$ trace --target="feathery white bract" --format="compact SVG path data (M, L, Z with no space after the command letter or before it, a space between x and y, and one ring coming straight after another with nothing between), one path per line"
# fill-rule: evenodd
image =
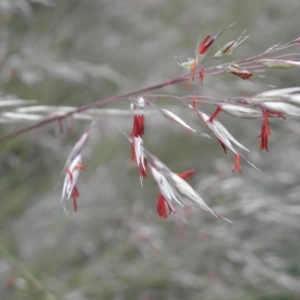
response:
M262 59L255 61L269 68L288 69L292 68L296 68L300 67L300 61L296 61L279 59Z
M253 103L253 104L261 102L282 101L286 95L298 92L300 91L300 87L294 87L290 88L276 89L260 93L253 97L247 100L249 103Z
M166 109L161 108L160 110L166 118L173 122L177 123L187 129L193 132L197 132L197 130L196 130L191 127L184 121L172 112Z
M138 166L142 166L143 169L146 170L145 161L145 156L144 152L143 141L141 137L139 136L137 137L132 137L133 141L135 154L136 160L136 162ZM143 177L140 173L140 181L142 186L143 186L142 181L143 183Z
M220 106L221 109L227 113L235 117L239 118L250 119L254 119L261 118L262 116L262 112L259 110L240 105L227 103L221 103Z
M185 197L189 200L195 203L204 210L209 211L214 215L216 216L216 215L208 206L200 196L186 181L176 174L172 172L170 172L170 176L174 183L180 194Z
M195 204L204 210L211 212L214 216L218 217L216 213L211 209L208 206L201 197L186 181L176 174L172 172L166 167L160 171L155 168L149 164L149 167L152 175L158 186L160 192L166 200L170 206L172 211L175 212L177 211L174 209L173 203L175 203L182 207L186 206L187 200L188 200Z
M177 192L176 192L172 186L168 181L164 175L155 168L149 164L149 168L153 177L157 184L160 192L168 202L171 206L174 201L179 205L182 207L184 207L181 200L177 198L179 198L179 196Z
M250 151L235 139L231 134L219 121L215 120L209 121L209 116L202 112L198 111L197 112L200 117L206 124L211 130L217 138L223 142L230 150L236 154L239 154L234 148L232 144L233 143L239 147L243 149L248 152L250 152Z
M283 114L286 116L297 118L299 118L300 116L300 108L296 106L289 103L277 102L264 102L259 105L269 111Z

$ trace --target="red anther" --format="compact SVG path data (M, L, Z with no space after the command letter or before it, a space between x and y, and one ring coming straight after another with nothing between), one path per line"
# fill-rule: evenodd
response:
M148 176L145 168L141 162L138 167L139 167L139 172L140 176L144 179Z
M240 164L240 156L239 154L235 154L235 165L233 170L231 171L233 172L237 171L238 173L242 173L242 170Z
M227 151L227 148L225 144L218 138L217 139L222 147L226 155Z
M265 126L266 125L262 124L261 134L257 137L261 138L261 141L259 149L261 150L266 149L267 152L268 150L268 134L265 133Z
M145 118L144 115L134 115L133 129L132 130L131 137L142 137L144 134L144 122Z
M264 111L263 114L264 125L263 130L263 135L271 135L271 133L269 125L268 116L271 114L267 111Z
M211 38L210 34L209 36L207 36L199 46L198 48L198 52L200 55L204 54L208 51L214 40L214 38Z
M162 194L159 194L157 198L157 211L158 215L162 217L163 218L167 218L170 214L171 212L175 212L172 208L168 202Z
M271 116L276 116L285 119L285 116L281 113L274 112L266 110L263 113L263 123L261 129L261 134L257 137L261 138L261 142L259 148L261 150L266 149L264 150L268 151L268 136L271 135L271 131L270 129L268 117Z
M204 69L203 69L199 71L199 75L201 87L203 85L204 77Z
M73 171L77 169L82 170L86 170L88 166L86 165L77 165L75 166Z
M74 212L76 212L78 207L77 204L77 199L79 196L79 192L76 186L75 186L72 191L71 195L73 202L73 208Z
M207 121L208 122L212 122L214 119L222 110L220 106L219 105L215 111Z
M194 81L194 78L197 65L196 62L197 61L193 62L192 66L191 67L190 80L193 81Z
M182 173L176 173L176 175L177 175L183 179L187 181L189 180L195 171L195 169L191 169L191 170L186 171Z

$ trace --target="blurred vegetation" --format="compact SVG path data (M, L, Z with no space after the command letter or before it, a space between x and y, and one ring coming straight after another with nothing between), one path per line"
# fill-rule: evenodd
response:
M52 124L14 139L1 143L0 162L0 299L129 300L181 299L192 300L204 299L287 300L300 299L300 241L299 164L300 129L298 121L272 123L269 154L258 151L260 124L252 121L238 121L228 116L220 115L220 119L242 143L251 150L251 160L264 171L260 173L245 164L242 176L231 173L232 155L224 156L220 147L212 140L204 140L187 134L154 113L147 120L146 146L174 171L181 172L191 168L197 169L192 184L210 206L232 220L233 224L226 223L198 210L192 211L187 225L174 215L167 220L160 219L155 212L157 189L152 180L147 179L141 189L136 169L129 161L130 145L107 121L101 119L84 151L84 162L89 166L87 171L80 174L79 212L66 215L59 204L62 182L61 171L70 149L90 123L69 119L63 122L64 130L61 134L57 124ZM200 35L214 34L235 21L238 23L219 38L218 47L237 36L246 28L250 38L234 54L236 59L259 53L275 44L287 42L300 36L299 23L300 5L298 0L272 1L164 0L125 1L75 0L64 1L46 0L0 0L0 90L3 98L12 95L19 99L36 99L40 104L59 105L81 105L184 74L173 57L182 58L193 55L195 44ZM158 92L180 95L198 93L220 97L248 95L263 91L265 87L223 75L219 77L206 79L203 89L186 84L168 87ZM271 71L261 81L281 87L299 86L299 70L293 71ZM131 119L125 116L111 116L112 120L126 132L130 131ZM23 123L1 125L1 135L23 127ZM170 107L173 102L161 98L157 104ZM127 104L112 104L113 107L130 108Z

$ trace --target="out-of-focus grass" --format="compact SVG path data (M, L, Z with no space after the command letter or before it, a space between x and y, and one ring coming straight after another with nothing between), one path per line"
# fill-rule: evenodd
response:
M0 245L0 252L3 257L4 258L10 262L13 266L20 274L22 276L32 285L32 287L43 294L45 299L48 300L56 300L56 297L53 296L52 293L45 289L45 288L41 283L41 282L34 277L11 253L1 244ZM7 283L8 287L13 287L14 283L13 281L16 279L12 278L15 275L11 274L11 278L7 278Z

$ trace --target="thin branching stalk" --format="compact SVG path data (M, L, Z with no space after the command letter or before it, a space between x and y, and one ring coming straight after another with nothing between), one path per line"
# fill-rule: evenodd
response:
M44 294L46 300L58 300L51 292L46 289L42 283L38 280L34 276L26 267L17 260L15 256L0 243L0 252L3 256L4 257L9 260L12 264L22 275L25 278L39 291Z

